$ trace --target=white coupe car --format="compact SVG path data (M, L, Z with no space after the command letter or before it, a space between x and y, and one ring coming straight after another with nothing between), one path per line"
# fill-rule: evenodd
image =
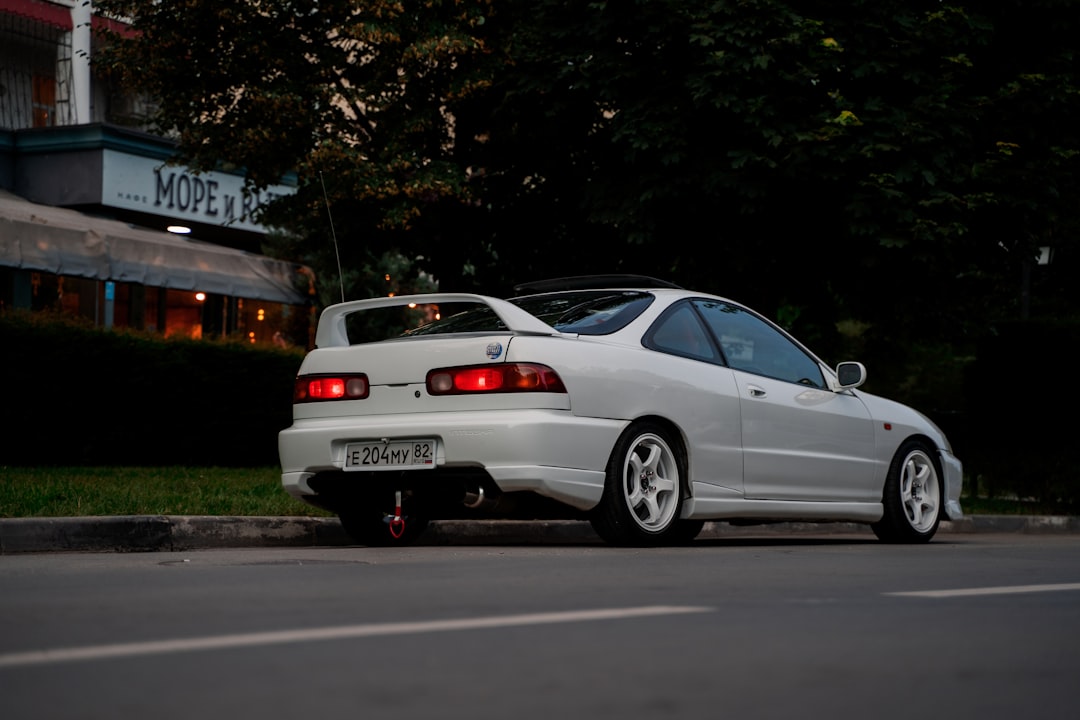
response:
M914 409L858 390L867 374L860 362L841 362L834 370L774 323L736 302L635 275L561 279L519 287L529 294L506 299L470 294L437 293L346 302L326 308L319 319L315 348L305 357L295 383L293 424L278 436L283 486L293 497L336 513L352 539L371 546L413 542L433 518L587 518L602 539L619 545L653 545L689 542L706 522L839 521L867 523L884 542L928 542L943 520L961 519L962 467L941 430ZM373 315L414 305L440 310L442 317L391 340L370 337Z

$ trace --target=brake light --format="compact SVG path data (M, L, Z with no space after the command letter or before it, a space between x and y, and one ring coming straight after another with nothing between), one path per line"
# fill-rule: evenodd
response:
M428 372L426 384L429 394L436 395L487 393L536 392L567 393L566 389L558 375L553 369L545 365L530 363L504 363L498 364L438 369Z
M294 403L314 402L343 399L363 399L369 396L369 384L366 374L354 375L300 376L295 380L293 400Z

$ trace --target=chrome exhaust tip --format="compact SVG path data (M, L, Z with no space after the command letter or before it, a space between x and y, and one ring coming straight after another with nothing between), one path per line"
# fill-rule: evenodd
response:
M466 507L476 509L481 507L488 503L483 486L477 486L475 491L466 490L463 499L463 503Z

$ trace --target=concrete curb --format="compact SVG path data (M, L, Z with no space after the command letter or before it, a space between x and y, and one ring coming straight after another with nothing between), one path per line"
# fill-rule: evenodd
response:
M324 547L353 545L335 518L285 517L145 516L58 518L0 518L0 555L49 552L154 552L222 548L261 547ZM421 540L422 545L530 544L601 544L588 523L577 521L441 521L433 522ZM1080 533L1080 517L1047 516L969 516L959 521L942 523L939 533L1008 533L1017 534ZM699 538L712 539L766 535L773 536L811 534L872 534L868 526L850 523L779 523L767 525L738 526L719 522L707 523Z

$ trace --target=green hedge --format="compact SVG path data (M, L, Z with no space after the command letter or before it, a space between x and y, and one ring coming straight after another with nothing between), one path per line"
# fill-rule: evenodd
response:
M0 440L0 465L212 465L252 467L277 465L277 433L291 423L291 389L304 353L236 342L169 340L150 334L98 329L67 318L0 312L0 375L3 379L2 403L7 429ZM890 374L898 378L915 374L919 382L891 383L870 390L912 403L942 425L964 464L968 489L985 496L1029 498L1058 507L1080 509L1080 444L1074 440L1072 410L1080 406L1080 380L1065 372L1075 348L1080 347L1080 324L1073 322L1020 322L996 327L979 346L975 358L962 364L928 351L907 359ZM907 386L923 389L923 393L904 392Z
M2 401L7 428L0 444L0 465L179 465L268 466L278 464L276 434L291 423L291 390L304 353L229 341L172 340L145 333L101 329L70 319L49 315L9 312L0 314L0 376L3 380Z
M1016 496L1062 507L1080 510L1080 444L1077 440L1075 411L1080 401L1080 378L1067 371L1080 344L1080 323L1065 321L1029 321L997 326L981 343L964 383L969 427L966 444L969 455L963 459L971 482L985 496Z

